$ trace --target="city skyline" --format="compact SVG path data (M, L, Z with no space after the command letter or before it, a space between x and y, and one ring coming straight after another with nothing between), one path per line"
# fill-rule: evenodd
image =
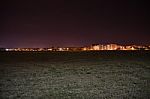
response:
M85 46L79 47L56 47L52 46L54 47L40 48L0 48L0 51L93 51L108 50L150 50L150 45L145 46L141 45L122 45L116 44L112 43L114 44L93 44Z
M62 0L54 1L45 0L45 1L31 0L30 2L26 1L15 0L11 1L6 1L2 2L0 19L1 23L0 28L0 47L9 47L13 48L18 47L37 47L41 48L55 46L65 47L69 46L74 47L84 46L89 45L95 43L99 43L103 44L114 43L126 45L128 44L130 45L134 44L141 45L149 45L150 43L149 36L150 38L150 33L149 6L147 2L134 0L132 1L123 1L117 0L113 1L111 0L105 1L95 0L77 1L79 0L73 1L69 0L69 1Z

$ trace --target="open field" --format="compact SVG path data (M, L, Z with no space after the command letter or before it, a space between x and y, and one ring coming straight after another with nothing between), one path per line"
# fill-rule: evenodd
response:
M0 52L0 99L8 99L6 98L15 99L28 99L32 98L59 99L150 99L150 51L91 51L89 52Z

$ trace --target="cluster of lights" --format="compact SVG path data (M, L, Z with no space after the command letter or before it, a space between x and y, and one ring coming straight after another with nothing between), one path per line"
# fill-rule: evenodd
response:
M95 44L90 47L91 49L89 50L150 50L150 46L146 46L132 45L128 45L126 46L114 44L108 44L104 45L100 44Z
M133 45L125 46L114 44L105 44L107 45L99 44L92 44L91 46L85 47L66 47L60 48L62 47L56 48L52 47L54 48L6 48L5 51L84 51L99 50L150 50L150 46L143 46Z

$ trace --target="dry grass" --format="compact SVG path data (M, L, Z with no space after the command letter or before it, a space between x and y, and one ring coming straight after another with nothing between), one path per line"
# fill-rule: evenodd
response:
M57 99L89 99L93 98L95 99L99 98L110 99L149 99L150 89L150 63L148 59L150 55L149 52L139 52L142 54L137 54L138 52L95 52L66 52L44 53L25 53L12 52L8 53L1 53L0 74L1 79L0 80L0 98L3 99L9 98L12 99L34 98Z

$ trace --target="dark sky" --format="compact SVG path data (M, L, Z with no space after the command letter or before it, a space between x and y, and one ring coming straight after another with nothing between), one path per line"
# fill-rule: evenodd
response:
M58 46L62 47L67 46L82 46L89 45L93 43L97 43L104 44L108 43L129 44L150 44L150 22L149 18L150 16L149 11L149 7L148 3L143 0L83 0L41 0L4 0L0 4L1 4L0 21L0 47L45 47Z

